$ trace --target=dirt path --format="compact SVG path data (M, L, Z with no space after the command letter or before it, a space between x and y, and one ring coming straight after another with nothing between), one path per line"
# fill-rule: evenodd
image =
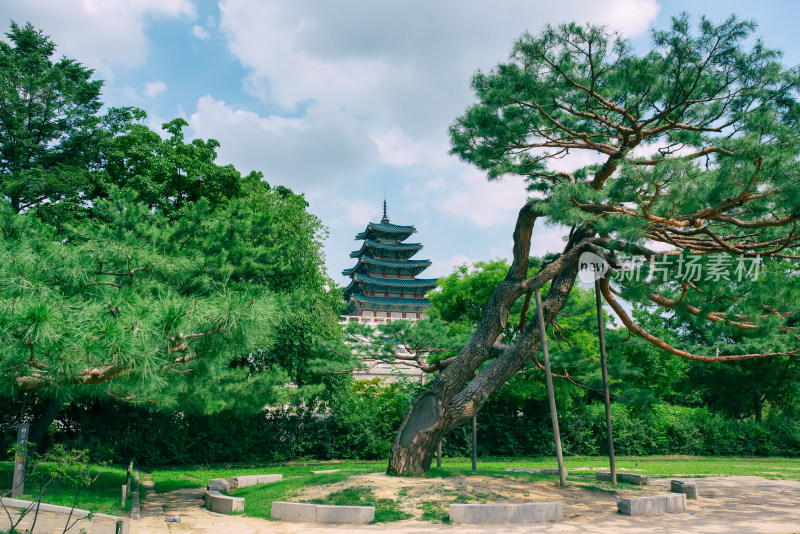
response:
M152 506L161 506L166 516L181 515L181 523L166 524L161 516L159 525L146 526L144 520L140 524L139 534L185 533L202 534L358 534L391 532L416 534L457 532L461 534L485 534L489 531L502 534L520 534L529 532L576 533L701 532L715 533L726 532L781 533L800 532L800 482L764 479L759 477L711 477L696 480L701 499L689 502L687 512L650 517L630 517L617 514L613 495L594 491L602 506L589 505L579 514L575 503L565 502L565 521L532 525L495 525L489 526L443 525L411 520L394 523L362 526L346 525L325 525L278 522L239 516L226 516L210 512L202 508L202 490L194 489L149 496ZM654 479L647 492L668 492L669 479ZM412 479L402 479L402 483L410 487ZM537 495L529 500L545 500Z

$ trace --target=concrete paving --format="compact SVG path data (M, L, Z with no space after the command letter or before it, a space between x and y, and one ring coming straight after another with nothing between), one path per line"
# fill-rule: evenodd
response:
M49 512L40 512L36 520L34 534L61 534L68 518L68 514ZM79 520L75 526L67 532L80 532L84 531L88 534L114 534L116 531L116 520L105 518L95 518L90 521L84 518ZM16 527L22 532L26 529L30 529L33 524L33 515L29 515ZM0 507L0 532L10 528L10 524L8 518ZM15 521L18 516L13 509L9 509ZM75 520L74 516L70 521L71 525Z

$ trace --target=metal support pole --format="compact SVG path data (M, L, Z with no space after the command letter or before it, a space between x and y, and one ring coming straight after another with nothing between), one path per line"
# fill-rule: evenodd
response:
M546 329L544 319L542 302L539 289L536 289L536 303L540 334L544 361L547 389L550 407L555 446L561 487L566 486L566 474L564 466L556 404L553 385L551 368L546 336Z
M441 469L442 463L442 440L440 439L437 446L437 469Z
M472 422L472 470L476 472L477 466L477 430L476 415L473 415Z
M604 326L601 294L599 284L599 280L595 280L596 306L597 310L599 345L600 349L605 408L607 428L608 448L612 484L616 485L617 481L614 454L613 433L610 406L610 398L607 367L606 351L604 333Z

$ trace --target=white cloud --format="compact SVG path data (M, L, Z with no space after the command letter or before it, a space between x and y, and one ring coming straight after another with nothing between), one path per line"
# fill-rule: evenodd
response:
M488 181L483 173L459 163L460 170L447 173L454 178L448 179L443 175L429 181L420 189L411 184L407 186L405 192L420 209L433 209L469 222L480 229L484 229L498 225L514 224L519 210L529 197L521 178L512 177L506 180Z
M162 80L156 80L152 82L145 83L145 88L144 93L147 98L153 98L159 95L166 90L167 86Z
M325 218L325 224L332 229L336 229L345 235L362 231L378 212L378 205L373 201L359 197L357 192L353 192L349 195L331 194L322 196L311 194L310 204L312 211L317 212L323 210L332 215Z
M611 0L602 4L591 0L569 0L546 4L524 0L511 0L498 4L448 1L364 2L358 0L287 2L256 0L221 0L220 5L220 27L227 38L231 52L249 72L244 86L252 93L275 101L288 108L310 100L335 104L350 113L371 116L385 127L398 126L413 138L421 132L445 134L447 123L470 101L469 79L476 68L489 68L507 57L513 41L526 29L536 33L545 22L555 23L572 20L602 24L631 36L642 34L658 13L659 7L655 0Z
M531 250L530 254L533 256L543 256L548 253L558 253L563 252L566 243L565 238L569 233L569 229L561 226L556 227L552 227L540 225L534 227L531 242ZM513 244L509 246L509 256L511 255Z
M258 170L263 172L267 181L311 194L324 195L334 190L341 180L362 174L376 161L375 146L370 142L368 131L354 118L337 110L318 105L310 106L303 117L289 118L273 115L264 117L254 112L235 108L208 95L198 99L196 111L187 118L195 137L214 138L221 142L220 159L223 163L233 163L243 172Z
M23 2L3 2L4 20L12 19L21 24L28 20L51 37L58 46L57 56L64 55L75 58L98 71L102 78L113 79L113 66L130 67L140 65L145 61L148 49L148 42L144 30L147 18L190 18L196 16L195 6L188 0L60 0L56 2L48 0L27 0Z
M207 41L210 39L210 35L207 29L200 25L193 25L191 32L193 36L203 41Z
M450 163L451 159L448 155L448 145L436 139L430 140L418 140L410 138L397 127L383 132L373 132L370 137L377 149L380 162L397 167L411 167L419 165L424 165L429 168L440 168Z
M460 254L456 254L446 259L431 259L432 263L431 267L421 276L433 278L438 278L451 275L455 267L465 264L470 266L480 260Z

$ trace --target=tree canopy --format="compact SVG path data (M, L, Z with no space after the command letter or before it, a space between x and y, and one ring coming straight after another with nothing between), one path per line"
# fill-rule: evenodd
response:
M302 197L281 186L270 186L257 171L244 176L232 166L217 163L217 140L185 139L186 120L176 119L163 125L165 138L144 125L145 113L137 108L113 108L99 116L101 81L92 79L93 71L72 59L51 60L56 46L40 30L12 23L8 41L0 44L0 236L0 395L30 393L41 399L54 399L57 407L76 399L95 397L189 411L209 412L230 408L259 409L298 393L318 394L321 385L343 380L324 372L335 365L321 342L341 338L337 322L341 299L326 274L322 246L327 231Z
M25 210L45 202L72 201L89 185L94 155L91 147L95 144L101 121L99 114L102 104L100 97L102 81L92 80L93 70L65 57L54 63L52 59L56 47L49 37L29 24L22 27L12 21L10 31L7 36L10 42L0 41L0 71L2 78L0 85L0 194L7 198L15 211Z
M550 284L543 306L546 323L551 323L566 304L576 277L580 255L590 251L623 275L601 279L602 296L629 331L664 352L687 359L714 363L800 354L794 323L798 296L794 285L777 288L757 280L763 262L793 258L798 244L800 145L799 70L780 65L780 53L750 39L757 25L732 17L717 25L704 17L694 30L687 14L674 19L668 30L652 32L652 50L638 55L629 42L601 27L570 24L546 28L539 36L525 34L515 43L510 60L472 79L477 100L451 127L452 152L494 178L517 175L526 181L533 196L520 211L514 233L513 263L491 296L471 341L418 399L398 432L389 465L389 473L417 473L428 469L437 438L476 413L490 394L521 368L540 345L538 329L531 324L509 345L499 340L516 299ZM679 346L639 325L623 305L624 300L695 318L714 333L712 343ZM565 249L530 275L528 269L532 230L538 220L570 229ZM593 162L568 173L558 160L578 152Z

